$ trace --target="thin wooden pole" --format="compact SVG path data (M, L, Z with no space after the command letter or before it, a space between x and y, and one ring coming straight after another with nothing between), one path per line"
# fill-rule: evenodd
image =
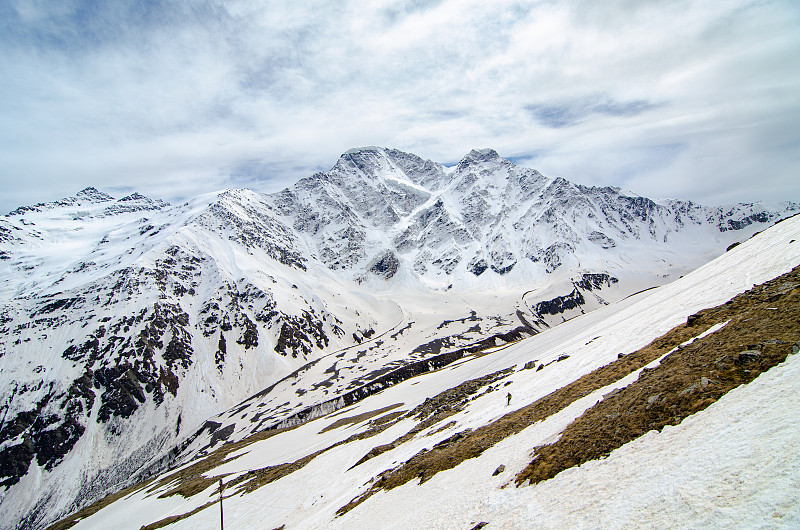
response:
M220 477L219 484L219 491L220 513L220 530L224 530L223 504L223 483L221 478Z

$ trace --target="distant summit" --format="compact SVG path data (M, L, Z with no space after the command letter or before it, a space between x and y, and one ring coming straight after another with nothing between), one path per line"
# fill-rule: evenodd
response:
M81 190L72 196L48 203L39 203L29 206L22 206L8 213L6 217L22 215L31 212L40 212L58 208L81 207L92 207L98 205L107 206L101 209L93 208L82 212L82 215L112 215L125 212L158 209L168 205L165 201L158 199L154 200L136 192L117 200L112 196L93 187L88 187ZM107 203L116 203L111 205Z

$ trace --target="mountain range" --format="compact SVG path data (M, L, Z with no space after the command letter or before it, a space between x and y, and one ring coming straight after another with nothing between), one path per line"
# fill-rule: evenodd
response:
M796 202L708 207L677 200L652 200L618 188L585 187L517 166L489 149L472 151L452 168L392 149L371 147L347 151L329 171L315 174L278 193L262 194L243 189L210 193L174 206L136 193L117 199L92 187L57 202L20 207L0 219L0 393L3 398L0 431L0 515L15 528L39 528L123 488L188 463L207 460L221 450L271 432L281 432L336 413L417 376L482 359L512 343L549 340L557 329L655 292L800 209ZM424 385L429 399L444 388Z

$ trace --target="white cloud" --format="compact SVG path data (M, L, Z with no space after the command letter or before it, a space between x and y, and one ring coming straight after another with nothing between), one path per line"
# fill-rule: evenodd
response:
M404 149L441 162L454 162L474 147L493 147L505 156L526 159L543 172L587 184L624 186L650 196L675 196L708 203L765 199L799 198L796 172L800 142L800 53L800 10L793 1L543 2L448 0L425 2L249 2L76 2L21 2L0 12L0 136L1 207L8 211L18 205L68 195L87 185L129 188L172 200L221 187L251 185L266 192L334 163L338 154L355 145L375 144Z

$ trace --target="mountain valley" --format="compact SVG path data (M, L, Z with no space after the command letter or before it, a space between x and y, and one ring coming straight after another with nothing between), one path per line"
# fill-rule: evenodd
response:
M503 414L503 393L511 391L516 411L616 360L633 354L701 310L716 306L799 265L797 217L772 225L800 211L795 202L704 207L687 201L647 199L621 189L586 187L516 166L490 149L474 150L452 168L396 150L372 147L347 151L333 166L273 195L240 189L208 194L175 206L134 193L119 200L91 187L58 202L19 207L0 220L1 333L0 514L16 528L41 528L128 487L126 498L79 519L76 528L102 526L131 510L154 514L131 520L131 529L166 521L187 527L214 526L210 511L216 481L222 476L235 504L257 494L262 505L287 504L264 516L274 527L369 526L369 516L357 516L389 489L389 472L421 452L451 446L474 459L538 426L534 421L516 427L475 454L460 447ZM724 321L722 316L680 335L650 357L564 404L568 409L627 377ZM777 283L757 317L797 309L793 298L778 310L769 308L799 292L793 275ZM759 361L776 343L789 353L800 338L789 324L785 335L753 338ZM560 419L545 435L526 436L528 449L515 453L517 484L527 479L523 454L565 430ZM301 487L327 467L337 470L333 483L319 487L320 502ZM244 525L254 525L255 515L241 504L230 513ZM411 473L426 483L435 478L422 466ZM283 483L292 494L279 502Z

